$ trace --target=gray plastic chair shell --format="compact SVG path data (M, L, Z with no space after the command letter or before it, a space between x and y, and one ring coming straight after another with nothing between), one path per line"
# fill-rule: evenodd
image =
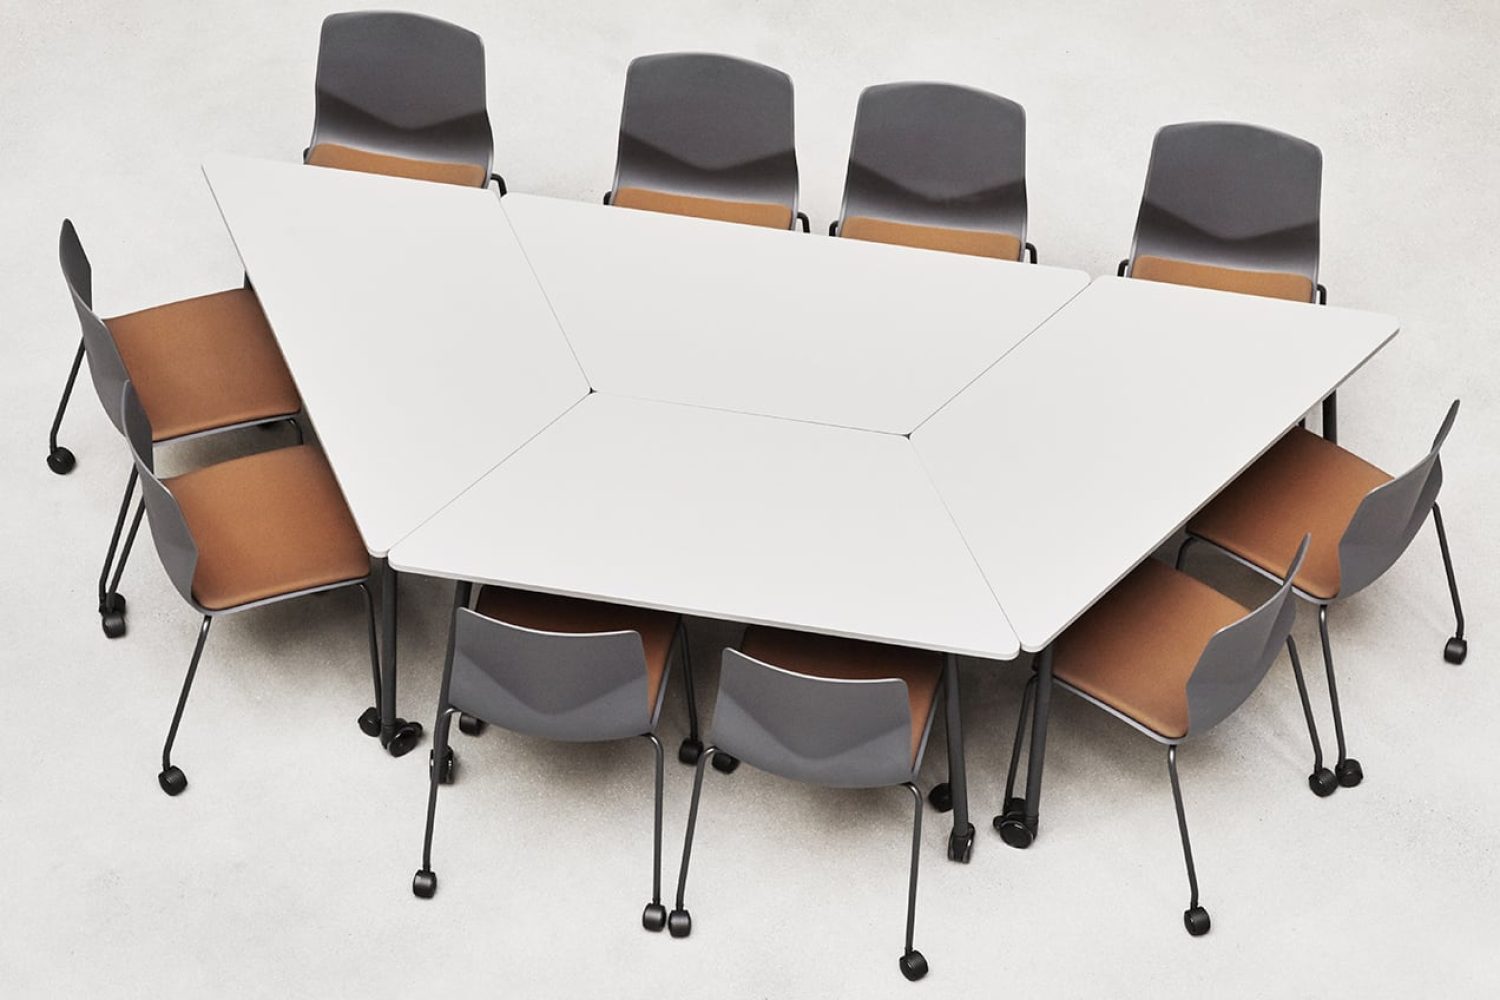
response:
M1155 135L1129 260L1147 255L1242 269L1276 271L1303 275L1316 287L1318 276L1322 154L1316 145L1293 136L1250 124L1225 122L1190 122L1164 126Z
M716 747L760 769L792 779L824 786L854 788L881 787L913 781L922 753L914 763L911 749L912 723L907 684L899 678L860 680L811 677L768 664L733 649L724 649L711 738ZM922 751L928 734L924 729Z
M315 88L315 114L310 147L327 142L410 159L471 164L482 167L486 178L491 174L493 139L487 109L483 40L472 31L430 16L394 11L360 11L330 14L322 24Z
M119 419L138 471L143 498L155 547L169 580L188 603L201 614L210 615L218 613L204 608L193 597L192 584L198 558L198 549L177 501L155 473L151 426L132 384L126 380L121 389Z
M113 426L122 432L120 401L122 388L127 383L128 375L112 335L92 306L91 266L71 220L64 219L59 238L59 255L62 271L70 292L80 323L92 381L101 404Z
M713 53L664 53L637 57L627 68L613 194L624 188L637 187L681 195L782 204L797 214L798 173L794 142L793 86L786 73L753 61Z
M857 108L840 220L859 215L918 225L1002 232L1026 241L1025 110L1018 103L978 89L937 82L902 82L872 86L862 91Z

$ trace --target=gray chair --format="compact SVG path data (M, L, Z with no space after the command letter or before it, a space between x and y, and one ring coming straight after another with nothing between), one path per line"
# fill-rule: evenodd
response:
M479 187L493 179L504 195L504 179L491 172L493 141L487 110L484 53L481 37L471 31L426 15L389 11L361 11L332 14L323 21L315 85L316 102L312 138L303 158L309 164Z
M923 804L916 782L948 665L942 654L753 626L746 631L740 650L725 649L714 717L712 741L697 765L674 910L667 919L673 937L689 936L693 922L683 900L706 762L725 752L756 768L798 781L836 788L904 787L912 796L914 813L908 889L905 946L898 966L909 981L921 979L929 968L923 955L913 947L914 925ZM960 766L950 759L950 774Z
M786 229L800 221L805 232L811 224L797 209L798 174L794 143L793 86L787 74L759 63L723 55L703 53L668 53L638 57L630 63L626 76L615 177L606 204Z
M91 267L71 220L63 220L59 240L60 264L82 329L81 348L88 356L90 374L102 406L115 428L121 431L120 394L127 379L133 382L154 430L153 444L177 441L244 427L290 421L301 435L297 419L302 410L299 396L255 293L248 288L234 289L156 307L106 320L93 309ZM99 611L104 634L113 639L125 634L126 600L117 589L144 510L138 506L123 548L118 547L138 476L132 464L98 585Z
M1444 656L1449 663L1462 664L1467 654L1463 613L1441 511L1436 501L1444 478L1439 452L1453 425L1460 405L1453 401L1427 454L1403 474L1393 477L1334 444L1301 429L1294 429L1189 522L1178 563L1193 542L1203 540L1260 574L1279 579L1289 571L1281 552L1289 537L1311 530L1314 544L1300 573L1292 574L1295 594L1318 607L1319 626L1338 748L1337 776L1339 784L1350 788L1363 780L1362 764L1347 756L1328 628L1328 608L1355 595L1383 575L1405 551L1431 513L1437 535L1456 620L1455 634L1446 643Z
M1288 651L1315 757L1310 786L1322 797L1333 789L1333 776L1322 765L1321 748L1295 644L1290 634L1295 615L1291 580L1308 552L1309 539L1304 537L1290 560L1290 575L1266 601L1252 611L1191 577L1149 558L1059 636L1053 650L1053 683L1112 714L1167 748L1168 768L1191 895L1183 923L1193 937L1207 933L1212 922L1206 909L1202 907L1176 764L1178 745L1203 736L1229 716L1256 690L1284 644ZM1016 766L1037 678L1033 676L1026 687L1006 789L1007 814L1016 822L1025 803L1012 797Z
M984 91L945 83L914 82L877 85L863 91L858 102L840 218L829 226L829 234L1013 260L1036 259L1035 246L1026 242L1025 115L1020 104Z
M687 637L680 614L489 586L481 589L472 609L473 585L461 582L456 588L455 605L439 699L429 771L430 784L421 867L413 877L412 892L420 898L432 898L438 885L431 857L438 787L453 780L456 760L448 738L453 715L461 714L463 730L477 736L488 723L526 735L566 742L602 742L643 736L655 750L655 810L652 899L641 916L644 928L659 932L668 922L660 891L663 776L663 748L656 734L673 662L680 658L687 691L690 731L678 753L683 762L697 763L701 753Z
M162 480L154 470L152 426L130 381L122 387L119 408L123 430L132 452L155 546L169 580L193 610L202 616L199 633L164 746L158 784L167 795L178 796L188 785L184 772L171 762L171 752L211 625L216 617L343 587L359 587L366 607L372 673L378 706L381 688L374 611L367 582L370 566L367 551L326 461L316 447L301 445L253 454Z

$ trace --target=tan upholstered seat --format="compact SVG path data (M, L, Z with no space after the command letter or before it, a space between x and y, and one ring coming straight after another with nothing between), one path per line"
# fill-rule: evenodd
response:
M663 678L666 672L679 616L668 612L487 585L481 589L476 605L477 612L496 620L537 631L572 634L629 631L640 633L644 650L648 680L648 710L655 707Z
M1100 701L1165 738L1176 739L1186 736L1189 725L1186 684L1210 638L1220 629L1242 618L1249 610L1209 586L1154 559L1147 559L1055 640L1053 676Z
M295 415L302 408L298 393L256 296L249 289L235 289L147 309L105 321L158 441L243 422Z
M788 206L772 203L709 198L668 193L642 188L625 187L618 190L610 201L614 206L781 229L790 229L792 221L792 210Z
M429 161L373 152L333 143L321 143L310 148L306 163L310 165L471 187L484 187L489 181L483 167L472 163Z
M854 216L845 220L838 231L841 237L1015 261L1020 259L1023 244L1017 237L1007 233L909 224L861 216Z
M1314 283L1304 275L1285 272L1259 271L1218 266L1146 255L1134 259L1129 274L1134 278L1311 303L1315 290Z
M1385 472L1305 429L1295 428L1190 521L1188 531L1220 546L1273 574L1284 575L1304 533L1311 533L1311 545L1294 585L1311 596L1330 600L1340 592L1339 544L1359 504L1370 491L1391 480Z
M369 571L369 556L337 484L320 450L310 446L296 446L251 455L200 469L163 481L178 502L199 552L192 584L194 598L206 609L221 610L288 593L365 578Z
M942 654L882 644L752 625L746 631L740 649L745 655L791 672L819 678L866 680L896 678L906 682L911 712L912 755L915 762L942 677L944 659Z

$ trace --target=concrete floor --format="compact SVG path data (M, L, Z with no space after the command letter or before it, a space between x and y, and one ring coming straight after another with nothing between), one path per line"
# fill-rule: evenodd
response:
M198 168L211 151L296 160L309 132L320 3L5 3L0 8L0 395L4 574L0 578L0 700L10 727L0 777L0 995L31 996L391 996L440 985L529 997L782 997L946 995L1497 996L1497 791L1487 772L1496 756L1494 644L1485 638L1497 609L1495 326L1500 318L1500 199L1494 195L1499 7L1490 2L945 4L452 2L424 6L485 36L498 164L514 190L592 199L609 185L623 68L639 52L722 49L783 67L796 80L803 206L821 230L837 211L854 101L864 84L917 77L963 81L1019 99L1030 114L1031 233L1045 261L1108 274L1127 249L1152 131L1167 121L1222 118L1264 123L1314 140L1325 152L1323 277L1336 303L1396 313L1404 332L1341 392L1343 442L1391 469L1417 459L1453 396L1465 405L1446 452L1445 508L1471 624L1472 656L1457 669L1440 658L1452 622L1434 536L1426 530L1387 578L1334 615L1348 729L1368 780L1323 802L1306 791L1306 736L1284 659L1244 710L1182 756L1183 781L1213 933L1190 940L1179 923L1186 894L1165 767L1158 747L1083 703L1057 700L1041 841L1027 853L1004 848L991 828L1025 665L966 662L963 674L978 841L970 867L943 860L945 824L928 815L917 937L934 970L918 987L899 978L908 808L902 792L824 793L748 772L709 776L691 890L695 934L680 942L639 929L649 876L649 751L645 745L552 746L499 733L458 741L462 776L441 798L436 859L443 888L430 903L412 899L426 788L426 750L391 761L353 725L370 699L360 602L349 592L226 619L215 627L178 745L192 788L174 801L156 789L157 756L197 624L144 544L128 571L129 636L106 642L94 614L93 582L127 467L124 449L84 383L63 429L80 465L64 479L43 467L45 429L79 332L56 266L57 224L73 217L95 262L95 301L106 315L238 284L241 270ZM450 588L414 579L403 589L401 709L431 719ZM691 780L678 765L668 771L667 865L675 868ZM175 467L284 439L254 434L169 456ZM732 623L691 622L700 664L738 636ZM1297 624L1325 731L1327 717L1312 614ZM1237 594L1257 592L1238 574L1201 562L1202 572ZM673 690L664 735L680 739L684 705ZM941 754L930 755L923 781L942 779Z

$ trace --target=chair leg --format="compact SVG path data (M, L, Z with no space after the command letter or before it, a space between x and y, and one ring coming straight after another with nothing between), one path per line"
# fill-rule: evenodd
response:
M1321 746L1302 669L1294 640L1289 634L1286 641L1298 691L1314 753L1313 769L1308 779L1309 787L1319 797L1326 797L1338 788L1338 783L1335 774L1323 765Z
M436 893L437 879L432 869L431 854L438 790L442 782L444 768L429 766L429 794L426 817L422 861L422 866L414 875L412 883L412 893L420 898L430 898ZM433 742L433 752L435 760L442 760L447 756L450 725L454 709L445 705L440 711L434 727Z
M1445 647L1444 656L1448 663L1463 664L1467 654L1467 643L1464 637L1464 617L1447 537L1439 505L1434 503L1432 510L1434 523L1437 533L1456 621L1455 635L1449 639Z
M1168 745L1168 765L1181 841L1191 893L1190 906L1184 913L1184 925L1191 936L1201 936L1209 931L1211 924L1209 914L1199 903L1199 892L1176 764L1176 745Z
M381 717L380 713L382 680L379 650L379 643L374 602L368 582L360 582L359 587L366 605L368 625L368 640L372 672L372 680L375 699L374 705L366 709L357 720L361 731L373 738L379 738L381 731Z
M1337 689L1327 621L1327 605L1319 605L1319 627L1335 730L1338 756L1334 771L1340 785L1344 787L1354 787L1363 780L1362 768L1359 761L1348 757Z
M121 555L116 566L116 558L125 521L138 479L138 471L133 462L129 475L98 582L98 609L104 634L109 638L117 638L124 635L126 630L125 614L126 600L113 588L118 584L128 550L138 528L143 506L137 511L135 521L130 530L130 541Z
M993 818L993 826L1008 845L1016 847L1028 847L1032 838L1025 824L1026 799L1014 796L1020 754L1024 745L1030 711L1037 684L1037 676L1034 672L1025 685L1007 776L1001 813Z
M668 916L668 930L673 938L690 936L692 923L690 913L685 907L685 886L688 873L705 768L710 759L718 752L716 747L708 746L704 751L697 762L684 843L674 908Z
M176 796L187 787L187 780L182 770L171 763L170 757L180 723L212 621L212 616L204 615L199 633L162 752L162 769L158 776L161 788L167 795Z
M48 466L55 474L66 475L76 466L76 458L69 449L58 444L57 439L63 417L68 405L85 353L84 343L81 338L49 432L49 453L47 459Z
M652 892L651 902L643 910L642 924L648 931L659 932L666 926L667 912L661 901L661 884L664 772L664 751L660 740L653 734L643 734L653 745L655 762L654 823Z
M920 792L911 782L902 786L910 791L914 800L914 820L910 862L906 928L904 953L899 961L900 972L910 981L916 981L924 977L928 971L928 964L921 952L914 949L914 926L920 855L923 804Z
M679 619L676 639L681 655L688 713L689 733L679 746L678 758L681 763L692 766L696 764L703 751L700 735L694 677L686 629L684 623Z

